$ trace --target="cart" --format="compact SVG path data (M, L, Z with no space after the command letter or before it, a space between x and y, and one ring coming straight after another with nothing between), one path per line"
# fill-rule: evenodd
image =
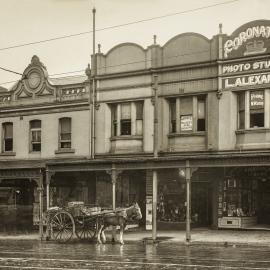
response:
M94 206L88 206L81 202L70 202L67 207L52 207L46 211L47 236L51 239L60 242L66 242L70 240L75 236L81 240L86 240L90 241L94 239L97 233L98 227L103 216L114 212L111 210L101 209L100 207Z

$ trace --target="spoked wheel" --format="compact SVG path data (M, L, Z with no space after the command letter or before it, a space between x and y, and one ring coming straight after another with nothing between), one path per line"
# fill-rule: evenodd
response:
M70 213L69 213L65 211L60 211L53 216L50 223L51 223L51 233L52 239L53 239L59 242L66 242L71 239L72 236L74 231L75 223L74 225L74 220Z
M75 223L76 223L75 232L77 236L80 240L93 240L96 234L96 220L94 219L90 219L90 220L83 218L78 218Z

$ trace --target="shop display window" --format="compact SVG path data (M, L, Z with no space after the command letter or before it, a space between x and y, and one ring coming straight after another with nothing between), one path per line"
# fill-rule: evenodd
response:
M178 222L185 221L186 208L185 207L185 184L177 180L168 180L165 182L160 182L159 185L158 197L157 212L157 217L158 221Z
M250 181L251 180L241 179L228 178L221 182L220 190L220 194L218 199L219 211L219 216L230 217L249 217L256 216L256 202L257 182L256 180Z

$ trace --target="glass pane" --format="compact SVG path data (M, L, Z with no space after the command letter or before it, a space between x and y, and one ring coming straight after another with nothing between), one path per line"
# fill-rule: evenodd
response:
M240 111L239 114L239 129L245 129L245 111Z
M4 132L4 137L7 138L12 138L13 136L13 124L11 123L5 123L3 124Z
M169 105L170 107L170 115L171 121L175 120L176 118L176 100L174 99L175 100L171 100Z
M34 120L30 121L30 127L31 129L36 128L41 128L41 121L39 120Z
M180 113L181 115L185 115L192 114L193 110L193 98L191 97L181 97L180 100Z
M111 107L111 111L112 121L117 120L117 104L112 104Z
M205 119L205 100L198 100L198 119Z
M250 126L251 128L264 127L264 113L251 113L250 116Z
M64 140L69 140L70 142L71 138L71 134L69 133L65 133L60 135L61 141Z
M61 142L61 148L71 148L71 142Z
M205 131L205 119L198 119L197 122L197 131Z
M143 101L138 101L140 102L136 102L136 119L138 120L142 120L143 118Z
M241 92L239 93L238 94L238 110L240 111L244 111L245 109L245 92Z
M143 131L143 121L141 120L136 120L136 134L138 135L142 135Z
M131 135L131 121L129 120L121 120L121 135Z
M7 139L5 139L4 142L4 151L12 151L13 149L13 139L11 138Z
M60 125L61 133L71 133L71 118L64 118L60 119Z
M33 152L37 151L37 152L41 151L41 144L39 143L32 143L32 151L35 151Z
M36 130L32 131L32 142L41 142L41 131L39 130Z
M121 106L121 119L131 119L131 104L129 103L122 103Z

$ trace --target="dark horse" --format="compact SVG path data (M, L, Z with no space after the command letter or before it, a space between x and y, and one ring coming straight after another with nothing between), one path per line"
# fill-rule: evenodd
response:
M139 205L135 202L133 205L127 208L113 212L114 213L105 214L100 221L100 226L98 231L97 238L98 243L105 243L106 241L106 237L104 231L107 227L112 226L120 226L120 231L119 236L120 234L119 240L121 244L124 244L123 239L123 233L125 228L128 221L140 220L142 217L141 211Z

